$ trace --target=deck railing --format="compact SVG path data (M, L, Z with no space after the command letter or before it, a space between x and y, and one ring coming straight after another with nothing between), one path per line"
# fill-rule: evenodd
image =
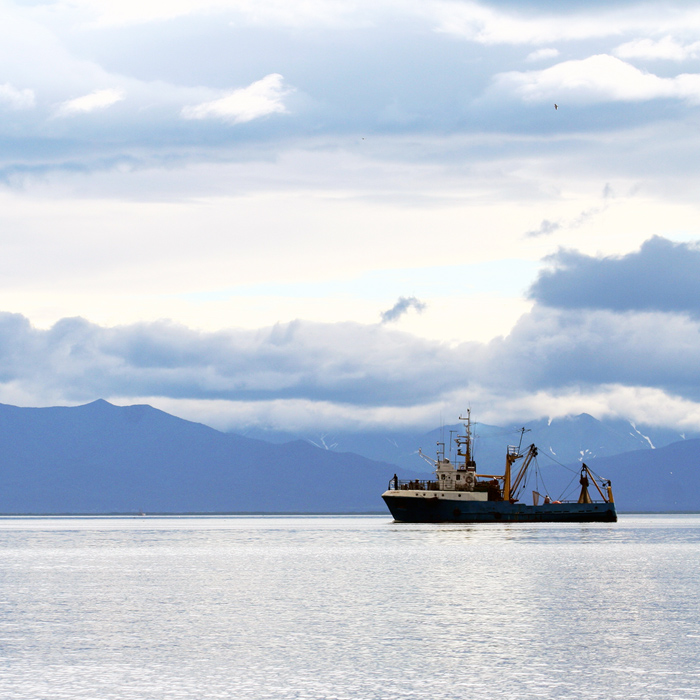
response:
M440 490L438 481L426 480L400 480L392 478L389 483L388 490L421 490L425 491L429 490L434 491Z
M440 482L433 480L401 480L393 478L389 481L388 490L405 490L428 491L440 491ZM563 499L549 501L549 505L555 505L571 503L576 503L579 501L572 499ZM591 502L595 504L601 503L605 503L605 501L598 499L592 499ZM539 505L547 504L542 500ZM454 488L453 490L463 490L465 489Z

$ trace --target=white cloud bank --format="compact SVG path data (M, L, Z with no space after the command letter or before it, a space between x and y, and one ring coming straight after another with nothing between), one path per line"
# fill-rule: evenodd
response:
M452 348L443 343L424 341L381 325L292 323L248 331L235 329L208 334L165 322L104 328L80 319L64 319L47 330L34 329L20 314L0 314L0 401L13 403L83 403L99 397L149 403L182 413L174 404L188 402L187 416L210 409L243 424L261 420L272 405L288 409L301 410L321 426L333 423L340 412L356 421L394 422L397 412L405 419L430 421L442 409L473 405L480 413L525 418L586 410L597 415L618 412L636 421L700 426L700 373L698 369L698 322L682 315L584 310L574 315L564 311L537 307L521 319L510 335L487 344L467 343ZM664 406L670 415L647 415L652 406ZM635 395L641 397L638 405L629 398Z
M461 3L453 2L445 2L437 4L438 31L455 35L468 40L487 45L504 44L537 44L550 43L555 36L558 40L578 40L615 33L609 21L599 12L598 18L592 14L582 14L574 18L539 14L527 17L513 13L508 13L485 5L472 2Z
M84 27L118 27L167 21L185 17L210 16L228 17L232 26L282 27L373 28L389 19L403 21L415 19L429 24L437 32L450 34L482 44L538 45L630 34L639 36L693 32L700 28L700 12L697 8L667 5L662 13L651 3L640 3L632 8L627 2L618 6L613 2L606 8L596 4L588 8L559 12L538 6L536 2L524 2L514 11L500 7L495 3L457 0L310 0L292 4L284 0L150 0L138 2L134 0L61 0L62 12L73 14L77 23Z
M96 90L87 95L64 102L60 104L57 113L60 116L66 116L83 113L88 113L109 107L125 99L125 95L124 91L117 89L104 89L102 90Z
M446 0L432 3L423 8L425 15L433 18L437 25L437 31L454 35L469 41L487 45L507 44L516 45L538 45L619 36L624 34L651 35L696 32L700 26L700 11L695 7L669 7L662 12L652 4L640 4L632 8L628 5L604 7L594 4L588 9L576 12L543 12L531 6L528 11L508 12L485 3L469 2L458 2Z
M540 71L513 71L496 75L495 84L498 89L513 93L525 100L552 100L562 102L646 101L661 98L672 98L686 100L695 104L700 103L700 74L682 74L672 78L663 78L643 71L613 56L602 54L579 60L566 61Z
M0 84L0 105L8 106L13 109L28 109L34 107L35 103L35 95L33 91L29 89L19 89L8 83Z
M237 89L221 98L193 106L183 107L182 116L186 119L207 119L212 118L231 122L235 124L248 122L270 114L288 112L282 100L291 91L283 85L283 76L274 72L244 88Z
M622 44L613 51L614 55L622 59L642 59L682 61L700 58L700 41L689 44L684 44L678 41L671 36L666 36L658 41L648 38L638 39Z

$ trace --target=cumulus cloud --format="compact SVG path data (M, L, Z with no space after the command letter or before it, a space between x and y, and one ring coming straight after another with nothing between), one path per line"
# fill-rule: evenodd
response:
M557 50L576 57L586 46L565 46L568 34L585 28L593 37L614 29L617 44L625 37L643 36L644 22L629 19L641 13L570 7L544 12L532 2L524 9L512 10L512 3L426 2L313 1L293 7L278 0L204 0L180 0L144 3L74 0L61 4L62 22L53 22L51 14L18 7L0 32L6 79L14 86L31 85L42 95L36 120L21 122L27 146L4 152L0 167L55 166L58 151L66 162L90 169L137 156L142 167L207 160L217 162L240 157L242 142L262 144L260 161L287 147L292 152L316 150L321 141L343 149L344 137L373 134L362 153L365 158L381 141L382 153L370 156L376 162L396 161L399 146L390 155L387 146L396 135L420 134L420 147L404 148L398 159L425 160L427 153L441 166L455 157L455 143L465 134L488 140L496 131L508 134L506 141L494 139L462 160L479 167L473 153L488 162L515 135L543 128L497 100L482 99L493 74L512 68L541 68L552 63ZM73 129L72 117L112 106L119 92L94 91L95 86L121 86L128 94L128 103L111 110L113 119L92 121L90 132ZM465 37L490 47L464 46L434 28L467 26ZM533 45L530 60L546 60L543 64L522 63L521 53L492 47L499 42ZM292 110L280 73L295 85L294 120L260 119ZM43 129L44 105L56 105L69 96L57 109L64 122L53 121L50 130ZM234 150L230 130L219 126L253 121L257 128L241 130ZM547 128L582 130L567 114L566 118L547 122ZM613 121L606 117L587 121L582 129L592 134ZM453 70L467 55L478 62L480 70ZM672 18L679 26L694 27L686 13L679 12ZM419 35L423 60L408 61ZM540 143L530 142L531 152L544 153ZM318 23L327 21L326 30L319 35ZM35 58L17 63L17 54ZM645 113L645 122L659 115ZM678 130L665 128L668 138ZM192 127L192 119L207 127ZM440 74L438 82L425 77Z
M29 89L19 89L8 83L0 84L0 105L4 105L13 109L28 109L34 107L35 103L35 95L33 90Z
M335 415L344 411L385 420L395 407L423 414L439 405L464 405L465 401L503 410L538 404L550 413L556 396L602 397L614 387L623 387L700 402L700 323L694 314L673 313L697 304L700 249L653 238L638 252L619 258L594 259L577 254L562 258L568 266L555 281L568 274L582 284L543 286L541 278L532 293L538 303L516 323L510 334L487 343L450 344L425 340L375 324L294 322L256 330L230 330L206 333L165 321L104 328L79 318L65 318L46 330L35 329L23 315L0 313L0 392L1 396L54 397L56 403L84 402L98 398L128 397L133 402L234 405L251 416L262 413L255 406L303 406L309 416ZM585 299L598 292L597 308ZM679 290L672 290L671 278L679 281ZM551 295L559 306L548 303Z
M700 42L694 42L690 44L681 43L671 36L666 36L659 40L648 38L635 39L619 46L613 51L614 55L622 59L639 59L683 61L700 57Z
M21 314L0 314L0 383L12 383L52 395L62 394L71 401L118 395L161 396L182 399L213 399L254 401L274 399L328 401L364 405L408 405L421 400L432 400L454 383L467 384L465 370L456 353L440 343L422 340L375 325L295 322L253 331L235 330L212 333L197 332L180 325L164 322L105 328L79 318L61 320L48 330L35 329Z
M540 71L515 71L498 74L495 79L495 88L513 93L523 99L531 101L548 100L575 102L644 101L662 98L673 98L687 100L695 104L700 102L700 74L682 74L672 78L664 78L643 71L613 56L602 54L579 60L566 61Z
M282 100L291 91L284 86L282 75L275 73L269 75L245 88L238 89L218 99L196 105L183 108L182 115L185 119L208 119L212 118L230 122L235 124L247 122L270 114L288 112Z
M547 259L553 267L541 273L529 291L530 298L541 304L562 309L606 309L619 312L634 311L657 311L700 315L700 247L696 244L672 242L657 236L645 242L638 251L619 257L591 257L575 251L563 250Z
M486 361L480 364L479 372L489 379L491 390L505 392L509 383L516 392L558 391L584 388L589 391L602 386L617 385L660 389L668 393L696 401L700 400L700 366L695 359L700 348L700 335L697 321L681 315L655 312L619 313L611 311L582 309L577 312L536 306L532 312L522 317L507 338L496 340L489 344Z
M55 397L59 403L88 401L98 397L158 398L174 402L228 402L250 406L263 402L301 402L322 407L321 414L341 405L388 414L392 407L426 407L461 397L505 406L542 392L552 395L583 391L591 394L611 385L654 388L688 399L700 400L699 325L688 317L656 313L620 314L606 310L570 312L540 306L522 317L509 336L484 344L472 343L454 347L391 331L380 325L291 323L255 331L200 332L165 322L106 328L78 319L64 319L47 330L34 329L22 315L0 314L0 389L13 395Z
M57 115L62 116L66 116L83 113L88 113L109 107L125 99L125 94L123 90L117 89L103 89L101 90L96 90L89 94L61 103L57 110Z
M396 321L402 316L412 309L420 313L426 308L426 304L418 299L414 296L409 297L400 297L393 307L381 313L381 317L382 323L386 323Z

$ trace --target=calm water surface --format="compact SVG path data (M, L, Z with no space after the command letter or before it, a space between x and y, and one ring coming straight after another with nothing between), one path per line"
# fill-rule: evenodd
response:
M18 699L146 699L197 698L352 700L524 698L659 698L700 699L700 516L622 516L618 524L400 525L383 516L347 517L260 517L210 518L0 518L0 697Z

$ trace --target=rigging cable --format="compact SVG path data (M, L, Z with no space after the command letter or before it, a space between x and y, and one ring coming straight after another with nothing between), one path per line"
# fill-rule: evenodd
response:
M565 500L569 495L569 490L573 483L575 479L579 474L581 470L575 470L562 463L555 459L550 455L545 452L541 452L538 454L542 454L547 457L558 465L570 472L574 475L571 480L567 485L562 491L560 496L558 500Z
M567 500L569 496L573 494L575 491L575 487L570 493L568 490L572 485L574 481L575 477L576 476L574 476L569 483L562 492L562 494L559 499L563 501Z
M536 478L537 491L539 492L539 487L537 482L538 478L542 483L542 487L545 493L545 495L549 495L549 491L545 484L541 468L536 458L535 460L536 468L535 474Z
M574 470L562 463L555 459L550 455L545 452L540 451L539 454L547 457L554 462L565 469L575 474L578 474L578 470Z

